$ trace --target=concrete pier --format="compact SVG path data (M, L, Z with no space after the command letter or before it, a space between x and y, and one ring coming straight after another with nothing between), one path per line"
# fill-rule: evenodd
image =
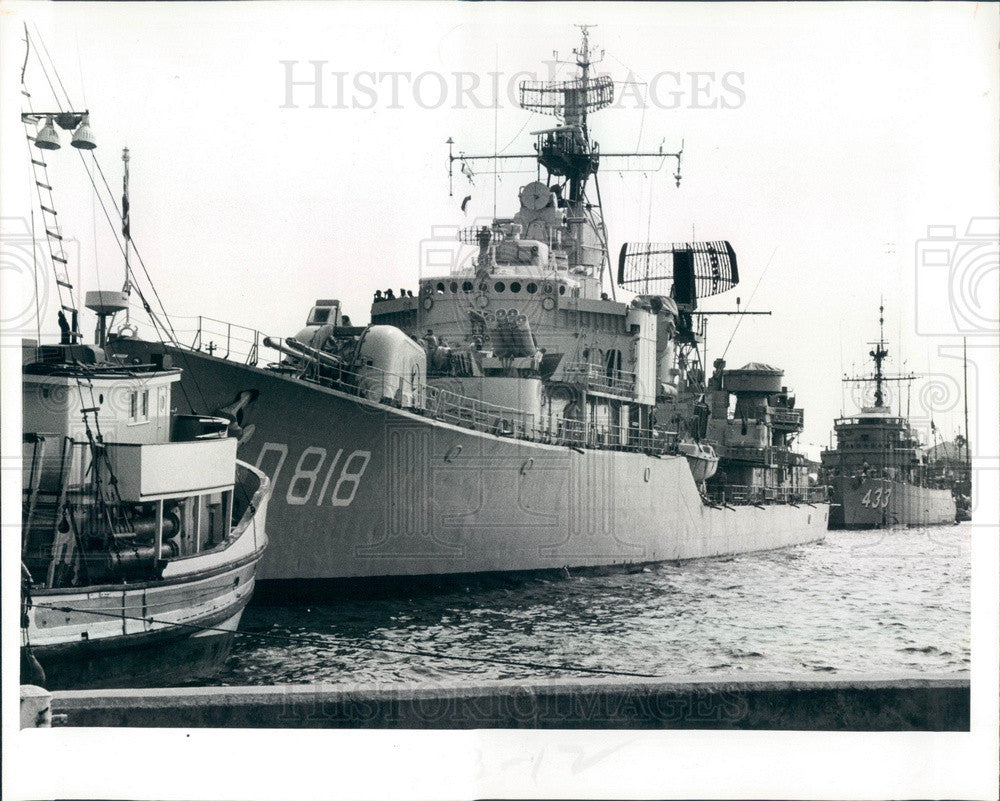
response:
M91 727L374 728L442 729L446 728L813 730L838 731L968 731L970 723L970 686L968 676L916 676L897 677L842 676L801 679L785 677L678 679L565 679L373 685L303 685L55 692L52 697L52 711L61 725Z

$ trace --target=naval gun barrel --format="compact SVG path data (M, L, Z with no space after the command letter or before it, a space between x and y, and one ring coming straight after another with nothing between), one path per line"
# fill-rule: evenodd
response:
M340 359L330 354L304 344L293 338L287 338L283 340L264 337L264 346L277 350L287 356L297 359L310 358L327 367L339 368L343 365Z

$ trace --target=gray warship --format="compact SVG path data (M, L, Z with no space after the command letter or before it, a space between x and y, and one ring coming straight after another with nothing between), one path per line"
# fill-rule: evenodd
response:
M885 396L884 385L891 381L910 381L915 375L888 376L882 368L889 354L884 335L884 307L879 305L879 339L869 353L875 368L872 377L864 380L874 385L874 404L861 409L859 414L838 418L834 423L837 445L820 453L826 481L832 489L830 527L834 529L865 529L898 526L929 526L955 523L957 518L956 499L960 485L954 476L927 461L917 434L905 416L894 413Z
M126 330L110 340L109 354L128 363L172 360L183 369L176 407L229 416L242 458L267 474L275 487L269 513L271 545L261 565L261 581L298 583L314 580L366 586L408 578L586 568L617 568L794 546L824 539L829 509L824 488L810 486L806 460L790 447L804 420L778 369L757 363L732 371L719 359L708 377L702 351L707 318L699 302L733 288L739 281L736 253L727 241L625 244L613 260L601 207L598 169L602 162L625 154L602 154L589 129L589 115L614 103L614 84L608 76L593 74L594 54L584 27L572 81L521 83L520 106L555 117L555 126L534 132L533 153L501 156L449 152L449 164L469 176L477 159L526 159L534 163L537 179L519 188L515 213L458 230L469 258L436 274L422 274L414 291L376 293L369 326L353 326L337 299L317 299L302 330L289 337L270 337L246 328L202 320L193 343L145 341ZM674 165L679 185L681 152L627 154Z

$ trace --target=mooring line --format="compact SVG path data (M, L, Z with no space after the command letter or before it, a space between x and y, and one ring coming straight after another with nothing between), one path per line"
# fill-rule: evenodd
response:
M567 664L551 665L529 661L507 660L497 658L451 655L417 649L405 649L352 643L349 647L372 652L379 652L430 657L430 658L494 664L516 667L524 667L545 670L561 670L606 675L648 678L660 678L658 674L612 670ZM65 612L73 612L122 619L127 619L183 628L224 633L247 637L255 637L262 640L280 640L285 642L306 644L328 648L334 648L333 644L306 636L285 635L234 630L196 624L161 620L151 618L98 611L73 607L40 604L35 608L42 608ZM337 646L344 647L344 643Z

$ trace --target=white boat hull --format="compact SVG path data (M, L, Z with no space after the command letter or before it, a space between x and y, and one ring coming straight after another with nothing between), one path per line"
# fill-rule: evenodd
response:
M22 630L22 657L29 653L41 664L47 689L128 686L149 686L182 683L214 670L226 657L241 616L255 589L257 569L268 542L265 527L270 487L264 480L224 548L168 562L159 580L131 583L118 583L80 588L42 589L32 592L27 611L27 628Z

